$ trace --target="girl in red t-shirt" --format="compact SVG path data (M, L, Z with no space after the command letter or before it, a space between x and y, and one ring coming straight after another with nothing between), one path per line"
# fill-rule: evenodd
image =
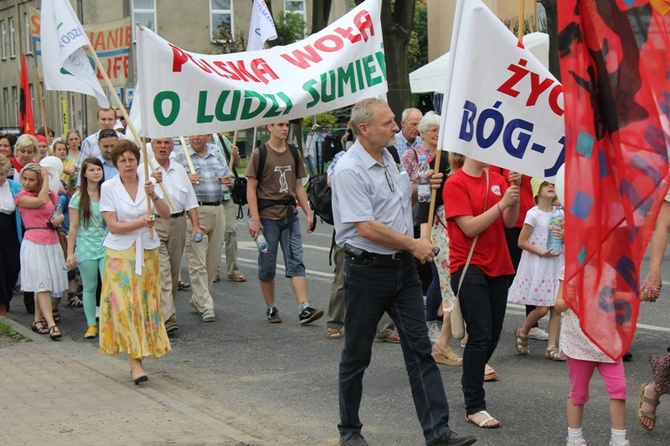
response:
M508 186L508 180L512 185L522 177L517 173L510 173L508 179L497 173L488 171L488 164L450 152L451 171L455 172L446 182L443 191L443 198L448 231L450 238L450 264L452 289L457 292L464 320L467 326L468 340L464 351L462 384L465 400L467 421L483 428L497 428L501 423L487 412L483 385L487 363L497 346L503 326L510 277L514 271L505 239L504 227L513 227L518 217L519 188L515 185ZM461 276L465 273L462 283ZM471 249L472 254L468 264Z

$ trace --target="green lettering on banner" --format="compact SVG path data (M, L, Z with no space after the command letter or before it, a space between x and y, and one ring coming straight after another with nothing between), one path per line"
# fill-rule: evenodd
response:
M338 83L338 97L342 97L345 93L344 89L346 85L351 83L351 92L354 93L357 91L357 87L354 76L355 72L354 63L352 62L347 65L346 69L343 67L338 67L337 73Z
M240 118L244 120L251 119L257 116L266 108L267 102L266 98L262 95L254 91L245 90L245 97L243 103L242 112ZM253 97L259 100L258 106L255 110L251 110L253 102Z
M204 123L209 123L213 121L215 115L207 115L206 112L207 99L208 91L200 91L199 94L198 105L197 118L196 122L199 124Z
M361 90L362 89L366 86L365 85L363 71L361 67L361 61L362 60L358 59L355 61L356 67L356 71L358 80L358 84Z
M367 86L371 86L376 85L382 82L382 77L380 76L372 77L373 73L377 72L377 68L374 64L375 60L373 56L366 56L362 59L364 66L367 84Z
M283 113L279 110L279 104L274 94L265 94L265 95L271 102L271 107L269 111L263 116L266 118L279 116Z
M234 121L238 114L242 92L239 90L232 91L232 101L229 108L229 112L227 114L224 110L228 97L231 92L230 90L223 90L219 96L216 104L215 111L216 119L221 122L230 121Z
M180 111L180 99L177 93L173 91L162 91L155 95L153 102L153 107L154 115L158 123L163 126L168 126L174 123ZM163 105L164 101L170 101L170 111L166 116L163 112Z
M328 73L321 73L321 100L325 103L330 102L336 99L336 74L335 70L329 70ZM326 91L328 86L330 84L330 92ZM330 79L329 83L328 81L327 75Z
M307 102L306 108L310 108L318 104L320 99L318 91L313 86L319 83L315 80L311 79L304 84L302 88L311 95L313 99L308 104Z
M386 66L385 61L385 55L383 51L380 51L374 54L377 60L377 62L380 67L384 80L388 79L387 78Z
M293 103L290 97L284 93L280 92L276 94L283 102L284 100L285 108L283 114L289 114L292 109L293 105Z

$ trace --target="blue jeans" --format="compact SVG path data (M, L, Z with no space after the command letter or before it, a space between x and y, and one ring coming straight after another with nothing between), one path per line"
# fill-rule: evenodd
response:
M345 256L345 273L344 296L346 310L344 320L344 343L339 370L340 435L360 431L362 427L359 414L364 373L371 360L371 350L377 324L385 310L389 314L398 329L404 359L409 379L415 407L427 444L432 444L449 430L448 423L449 413L447 400L440 373L432 357L432 347L428 336L423 309L422 289L412 254L404 253L399 260L383 259L358 260Z
M292 220L292 225L289 225L290 219L286 218L279 220L272 220L262 219L263 232L268 244L268 250L267 254L259 253L258 262L259 269L258 274L259 280L267 282L271 281L275 278L278 248L280 242L286 270L285 275L287 277L305 276L305 267L303 261L303 250L299 219L296 215Z
M468 269L459 294L459 301L464 320L467 327L468 340L463 355L462 386L463 389L467 416L486 409L485 392L483 388L485 367L496 348L499 341L503 325L507 302L507 295L509 283L509 276L490 277L483 273L481 269L471 264ZM452 274L451 279L452 289L457 290L462 270Z
M432 281L427 291L426 298L426 306L425 310L427 322L432 321L437 321L438 317L437 313L439 308L442 303L442 297L440 287L440 279L437 268L434 262L430 264L432 271Z

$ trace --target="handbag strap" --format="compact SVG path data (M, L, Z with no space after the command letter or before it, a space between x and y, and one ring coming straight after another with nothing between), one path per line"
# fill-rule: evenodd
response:
M459 297L460 291L462 285L470 263L471 259L473 255L475 246L478 240L479 234L474 238L474 239L470 250L462 273L459 279L458 289L455 297ZM486 184L484 210L485 213L487 209L488 200L489 184L489 173L487 169L484 170L486 177Z

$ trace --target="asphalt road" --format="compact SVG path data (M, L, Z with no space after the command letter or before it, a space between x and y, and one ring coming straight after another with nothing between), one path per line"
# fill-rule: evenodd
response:
M246 233L246 222L238 219L239 265L249 280L245 283L234 283L223 280L213 286L217 320L204 324L187 304L190 292L179 292L176 305L180 329L172 339L173 353L157 361L147 360L147 370L178 381L196 394L216 401L243 417L256 419L259 425L296 438L296 445L336 445L338 441L337 371L342 341L325 339L325 318L307 326L299 326L296 306L289 280L284 278L282 269L278 269L276 301L284 322L280 325L265 322L265 307L256 278L256 247ZM513 329L522 323L524 312L520 306L509 304L502 340L491 362L500 375L499 381L486 383L488 410L502 422L502 427L494 430L481 430L465 421L459 368L440 366L451 409L451 428L457 432L477 436L481 446L552 445L565 444L566 431L565 400L569 386L566 364L544 359L544 342L531 341L529 357L518 356L514 350ZM399 345L375 344L372 363L366 374L361 415L364 424L363 433L371 446L407 446L424 444L412 401ZM658 303L642 305L637 335L632 346L633 361L626 364L628 387L627 421L628 437L633 445L667 445L670 434L670 404L664 398L658 409L657 428L647 433L637 423L635 413L639 385L651 379L647 355L664 352L670 341L670 287L666 286ZM310 299L315 307L327 310L332 272L328 259L332 227L319 223L314 234L304 235L304 218L302 222ZM607 445L610 437L607 394L597 372L591 382L591 399L585 410L584 433L589 445ZM86 327L82 309L63 308L63 321L59 324L66 337L91 346L91 354L97 354L97 342L82 339ZM29 327L32 318L23 311L21 297L15 296L12 317ZM648 262L646 258L642 266L643 275L647 270ZM187 280L187 270L184 262L183 270ZM540 325L546 328L546 319Z

